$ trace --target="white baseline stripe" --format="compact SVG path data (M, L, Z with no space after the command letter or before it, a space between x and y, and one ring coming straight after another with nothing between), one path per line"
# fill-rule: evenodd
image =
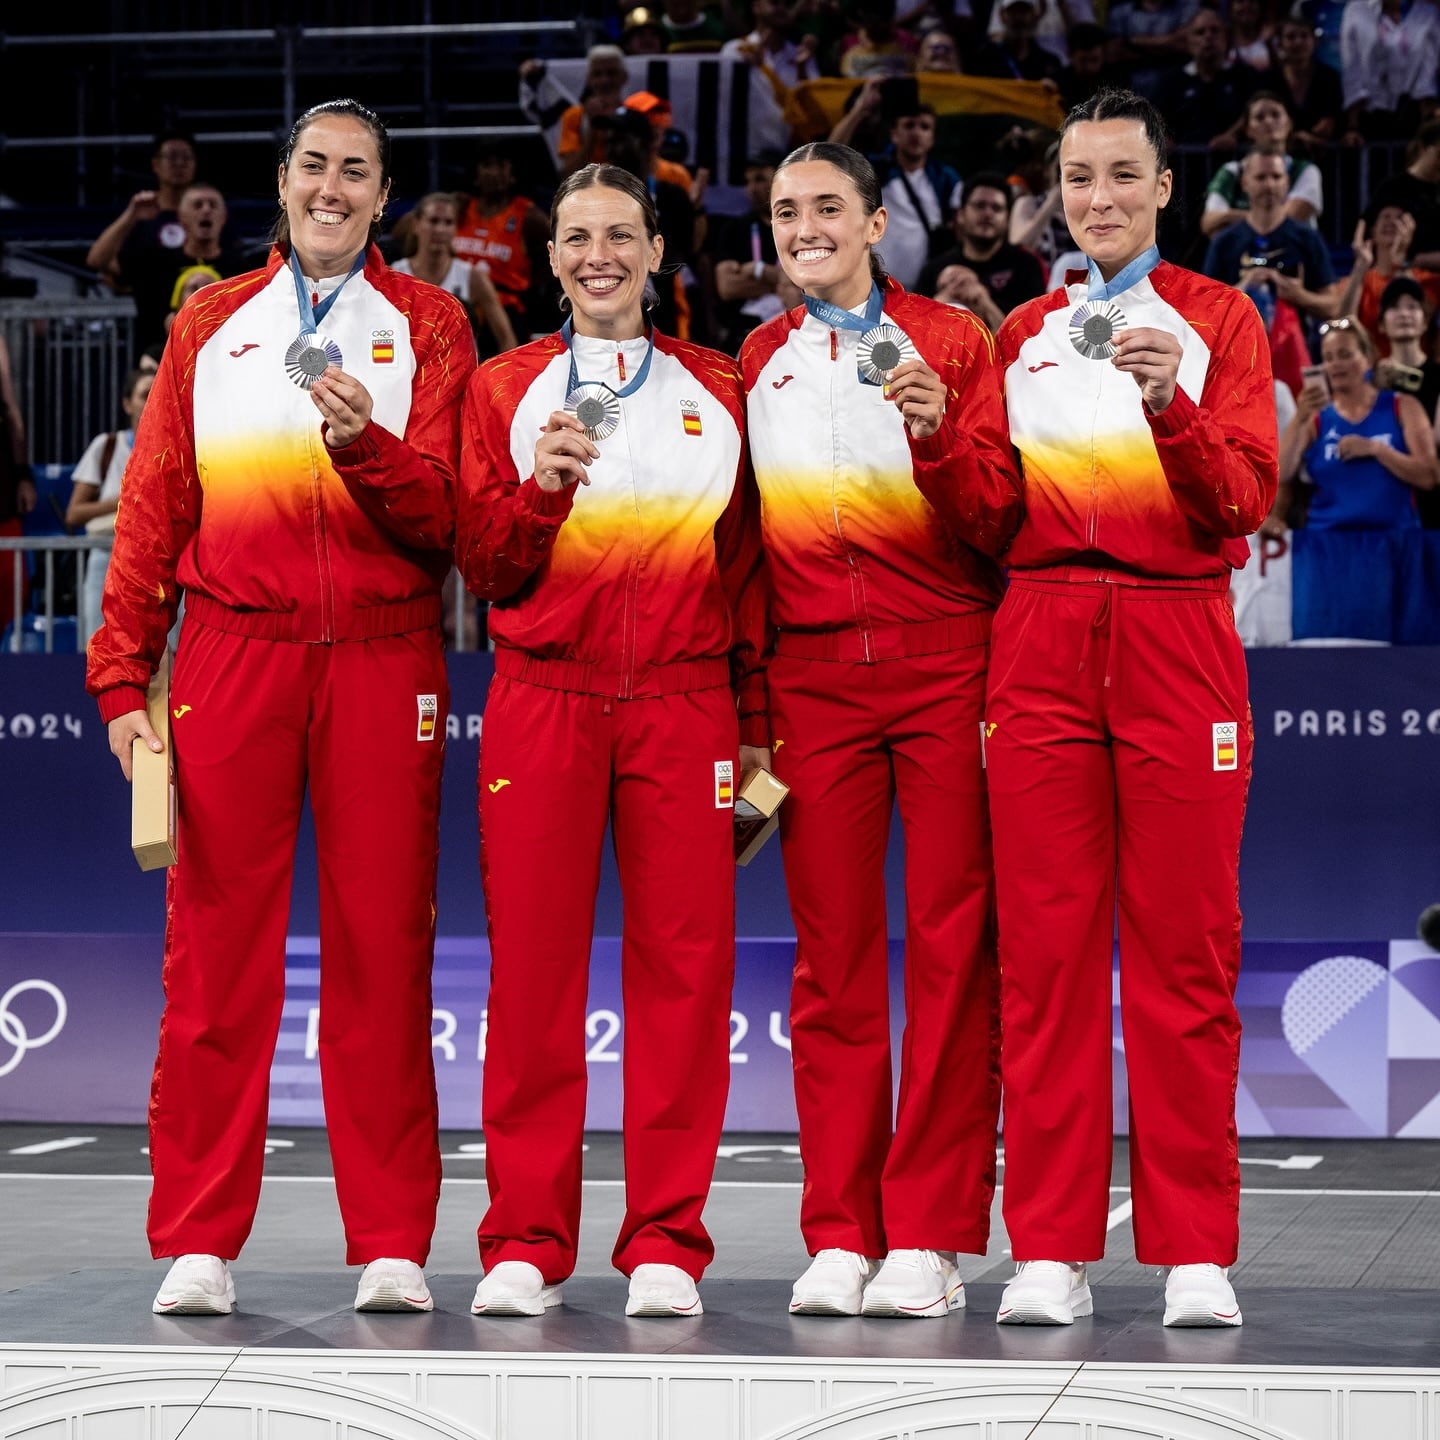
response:
M1133 1201L1126 1200L1110 1211L1107 1217L1107 1232L1116 1228L1130 1218L1133 1211Z
M78 1147L96 1142L97 1137L81 1136L73 1136L33 1144L12 1149L7 1152L12 1155L39 1155Z

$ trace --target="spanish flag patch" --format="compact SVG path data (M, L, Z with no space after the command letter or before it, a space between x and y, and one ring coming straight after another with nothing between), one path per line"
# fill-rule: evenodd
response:
M1214 771L1232 771L1238 769L1238 725L1234 722L1219 722L1212 725L1212 767Z
M395 358L394 337L394 331L389 329L372 332L372 343L371 356L373 364L392 364Z
M683 400L680 403L682 420L684 431L687 435L698 436L702 435L702 428L699 401Z

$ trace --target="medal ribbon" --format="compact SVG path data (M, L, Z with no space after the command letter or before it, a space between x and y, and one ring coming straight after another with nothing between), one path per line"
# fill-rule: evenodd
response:
M1158 246L1153 245L1130 262L1108 282L1104 280L1094 259L1088 260L1087 300L1110 300L1125 293L1153 270L1161 262Z
M585 382L602 385L619 399L626 398L640 388L648 376L654 351L653 331L647 331L647 346L643 360L633 380L618 390L603 381ZM572 394L580 383L572 344L573 332L573 320L568 317L562 326L560 334L570 356L569 378L566 393L567 397Z
M883 292L873 281L863 316L807 294L803 297L807 312L831 328L849 330L863 333L875 327L882 317L884 305Z
M353 276L363 269L365 253L362 249L342 283L318 304L312 306L298 259L292 246L290 257L290 265L296 289L301 328L300 333L302 339L318 332L319 324L325 319L344 287Z

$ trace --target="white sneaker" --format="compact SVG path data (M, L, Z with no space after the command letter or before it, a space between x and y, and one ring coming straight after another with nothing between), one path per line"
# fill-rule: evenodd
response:
M818 1253L804 1274L795 1282L788 1313L811 1315L856 1315L860 1313L865 1286L875 1271L875 1262L860 1254L839 1248L825 1248Z
M898 1249L890 1252L876 1276L865 1288L861 1313L866 1316L923 1318L943 1316L966 1305L965 1291L957 1270L954 1253L920 1249Z
M1165 1287L1165 1307L1163 1325L1169 1327L1204 1327L1241 1326L1243 1319L1234 1291L1228 1279L1228 1268L1209 1263L1178 1265L1170 1268Z
M216 1315L230 1314L235 1307L236 1293L227 1262L212 1254L189 1253L175 1259L153 1302L152 1309L155 1314Z
M698 1316L703 1314L703 1307L693 1278L677 1266L657 1263L646 1263L638 1266L630 1276L629 1291L625 1312L628 1317Z
M546 1285L540 1270L532 1264L522 1261L498 1262L479 1283L471 1307L471 1314L493 1316L539 1316L547 1309L562 1304L561 1285Z
M1093 1301L1087 1281L1085 1264L1053 1261L1030 1261L1018 1263L1016 1275L1004 1289L996 1319L1001 1324L1070 1325L1074 1319L1093 1314Z
M433 1300L421 1267L412 1261L388 1257L374 1260L366 1266L360 1278L353 1308L358 1312L427 1312L433 1310Z

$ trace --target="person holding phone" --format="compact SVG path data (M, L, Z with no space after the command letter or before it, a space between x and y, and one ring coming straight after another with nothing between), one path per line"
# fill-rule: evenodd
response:
M1379 304L1379 326L1381 335L1389 345L1389 355L1377 363L1374 374L1375 385L1415 396L1428 420L1433 424L1440 401L1440 365L1427 352L1425 345L1433 322L1423 288L1413 276L1400 275L1390 281L1381 294Z

